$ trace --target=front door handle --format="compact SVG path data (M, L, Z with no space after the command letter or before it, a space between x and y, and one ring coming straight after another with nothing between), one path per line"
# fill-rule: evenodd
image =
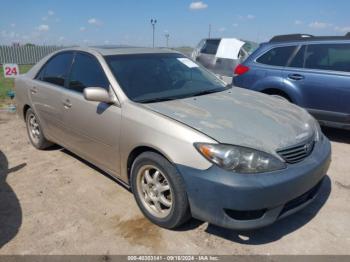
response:
M34 87L30 88L31 95L32 94L36 94L38 90L37 89L36 87Z
M71 108L72 106L72 105L69 99L67 99L63 102L63 106L67 109Z
M293 80L300 80L304 79L304 76L299 74L289 74L288 77L289 78Z

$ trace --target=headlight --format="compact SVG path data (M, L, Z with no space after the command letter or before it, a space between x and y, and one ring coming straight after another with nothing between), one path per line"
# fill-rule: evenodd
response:
M200 153L207 159L211 162L227 170L233 171L239 173L260 173L283 169L286 167L286 164L277 158L267 153L253 149L248 148L244 147L220 144L213 144L195 143L195 146Z

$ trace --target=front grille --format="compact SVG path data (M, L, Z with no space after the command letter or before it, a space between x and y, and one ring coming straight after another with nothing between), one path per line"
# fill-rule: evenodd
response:
M265 213L266 211L266 209L257 210L245 211L241 211L228 209L224 209L225 213L230 217L236 220L253 220L261 218Z
M295 146L294 146L279 150L277 152L287 163L291 163L292 164L297 163L303 160L308 156L310 155L313 150L315 142L313 138L312 136L312 138L302 143Z

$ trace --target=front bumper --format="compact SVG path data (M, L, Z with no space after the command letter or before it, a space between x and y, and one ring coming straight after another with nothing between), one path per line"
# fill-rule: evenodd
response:
M198 219L206 221L219 226L234 229L244 230L257 228L269 225L282 218L294 213L308 204L315 198L317 194L323 179L329 167L331 156L331 148L329 140L324 136L323 140L316 143L312 154L299 163L290 165L285 169L268 173L258 174L236 174L220 168L214 165L205 171L183 166L177 165L177 168L184 178L188 195L192 216Z

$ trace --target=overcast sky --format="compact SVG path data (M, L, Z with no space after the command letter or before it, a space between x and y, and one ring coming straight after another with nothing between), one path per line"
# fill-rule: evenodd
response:
M0 44L10 44L14 42L42 44L70 45L74 44L85 45L122 44L144 46L150 46L152 42L152 28L150 22L151 18L157 18L156 31L156 46L165 46L165 34L170 33L169 45L174 46L194 46L203 38L207 37L209 24L212 28L212 37L236 37L259 42L267 41L272 35L290 33L309 33L317 35L343 35L350 30L350 21L349 17L350 1L342 0L287 0L283 1L269 0L252 0L248 1L220 0L189 1L185 0L101 0L95 1L67 0L9 1L1 0L0 17Z

